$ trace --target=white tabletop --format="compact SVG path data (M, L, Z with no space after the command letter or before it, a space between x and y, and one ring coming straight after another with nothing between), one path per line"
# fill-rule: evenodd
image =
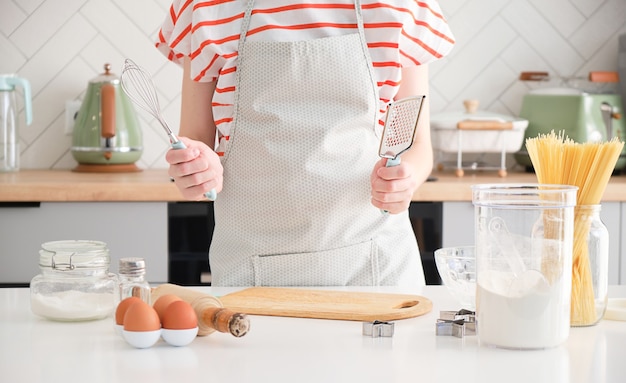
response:
M395 322L395 332L392 338L373 338L362 335L362 322L273 317L251 316L251 331L241 339L222 332L196 338L188 347L172 347L161 341L150 349L134 349L113 331L114 318L91 322L63 323L44 320L30 313L29 289L0 289L0 382L108 382L276 382L486 382L626 382L626 322L603 320L596 326L572 329L568 341L560 347L537 351L511 351L481 346L475 336L460 338L435 335L435 323L441 310L457 310L457 306L443 286L427 286L417 292L387 288L356 288L352 290L409 293L425 296L433 301L433 310L424 316ZM626 297L626 286L611 286L611 297ZM199 289L218 296L234 290L203 288Z

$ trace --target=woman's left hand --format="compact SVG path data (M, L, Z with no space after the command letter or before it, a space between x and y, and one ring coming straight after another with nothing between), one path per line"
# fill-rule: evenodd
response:
M410 205L414 192L421 183L414 169L413 165L409 162L401 162L398 166L387 167L385 166L387 159L381 159L376 164L370 176L371 186L372 205L382 210L385 210L392 214L396 214L405 211Z

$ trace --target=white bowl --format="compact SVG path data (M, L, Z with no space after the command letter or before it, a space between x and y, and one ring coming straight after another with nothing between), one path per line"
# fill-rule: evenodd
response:
M441 248L435 251L434 255L437 268L443 282L450 292L456 299L462 308L475 311L476 303L476 267L474 246L462 246L458 247Z

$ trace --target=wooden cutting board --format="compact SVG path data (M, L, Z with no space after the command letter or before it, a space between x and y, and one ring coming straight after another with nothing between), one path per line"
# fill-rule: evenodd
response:
M353 292L326 290L314 290L293 288L252 287L218 298L225 307L236 312L256 315L277 316L362 321L388 321L416 317L430 312L432 308L432 302L423 296L385 293Z

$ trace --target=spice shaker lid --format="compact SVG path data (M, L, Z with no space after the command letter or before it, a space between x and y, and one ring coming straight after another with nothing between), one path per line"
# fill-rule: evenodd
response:
M119 261L119 273L126 275L141 275L145 274L145 261L143 258L135 257L129 257L125 258L121 258Z
M106 243L100 241L84 240L62 240L43 243L39 252L40 256L39 262L39 266L43 268L51 268L57 270L65 271L77 269L97 269L108 268L110 263L109 252Z

